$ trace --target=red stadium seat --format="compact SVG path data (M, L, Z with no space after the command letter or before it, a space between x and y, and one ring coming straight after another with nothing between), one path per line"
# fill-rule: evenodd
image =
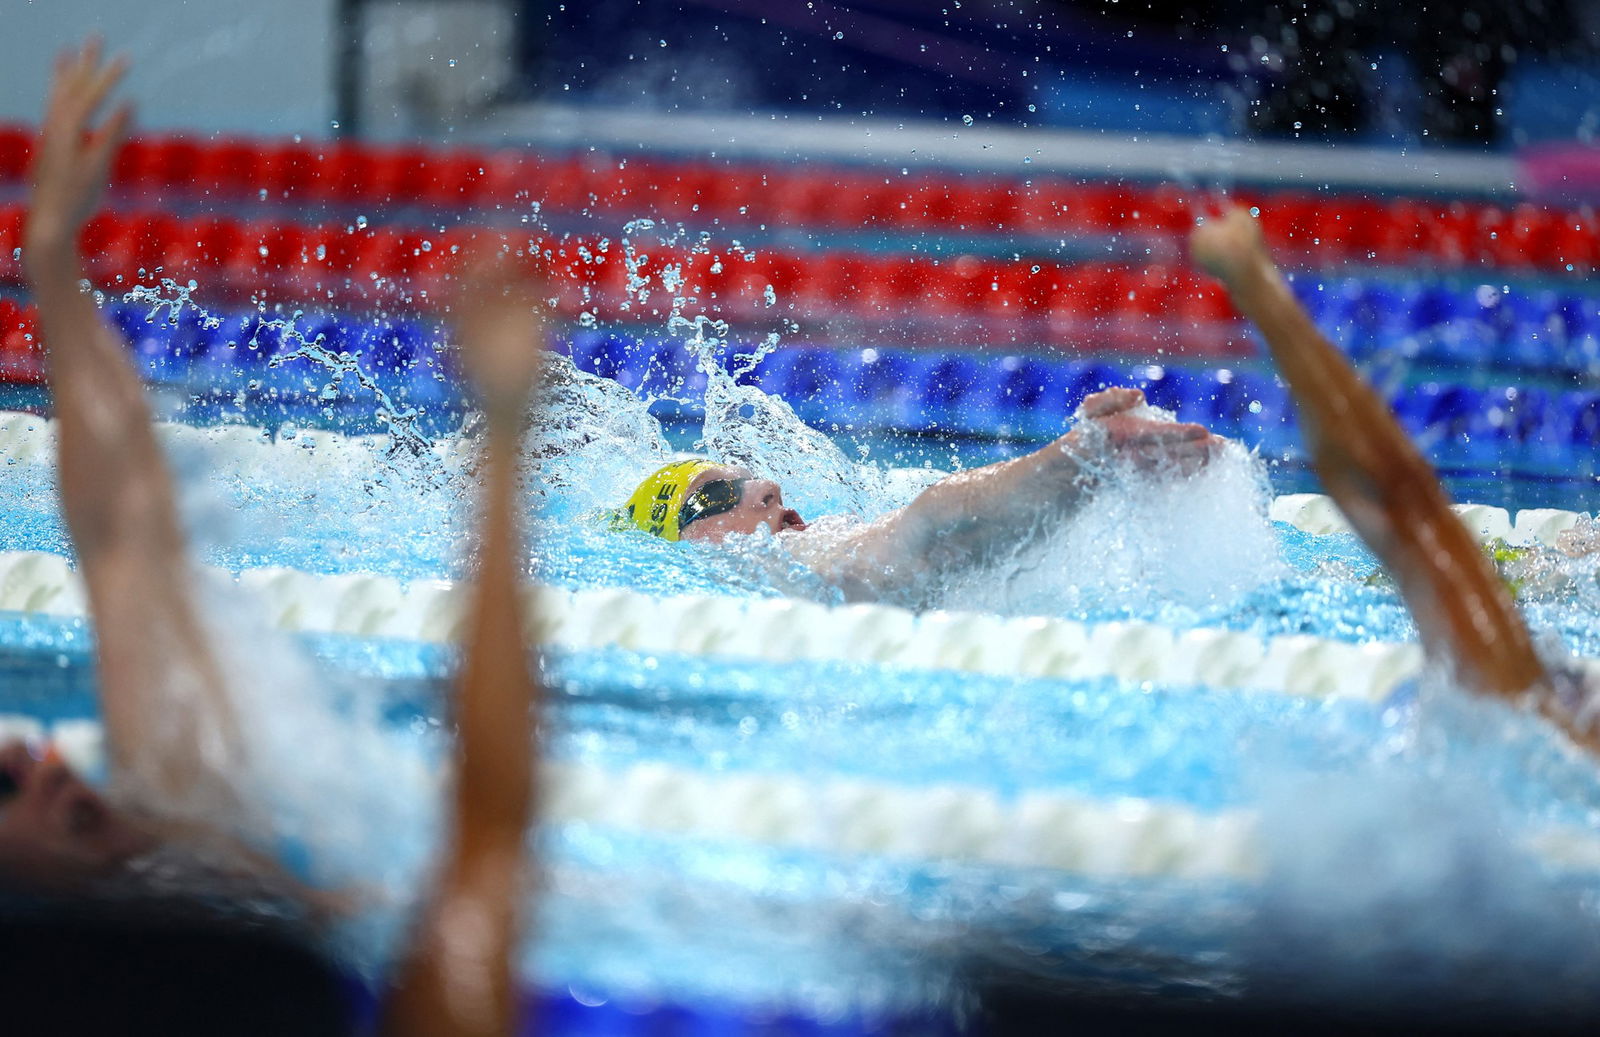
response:
M864 256L851 253L836 252L810 256L801 268L801 275L794 287L795 302L802 313L817 314L845 311L853 306L856 294L869 279L879 276L879 266L868 262Z
M947 259L922 266L928 285L921 298L932 311L943 313L969 313L984 309L995 282L995 274L988 263L974 256L966 255Z
M174 272L166 270L166 260L180 229L179 221L164 213L147 213L131 217L125 221L125 232L118 242L121 250L114 272L124 278L126 283L156 284L161 277L177 277Z
M21 252L26 209L22 204L0 207L0 283L20 283L23 278Z
M484 159L477 153L459 152L451 154L434 154L425 165L420 195L416 200L425 205L457 207L477 204L484 182Z
M140 138L134 138L126 141L119 147L113 159L111 169L111 182L118 186L142 186L148 181L154 147L150 142Z
M36 331L36 313L33 307L21 307L7 301L0 301L0 380L25 383L40 383L44 381L44 363L43 348Z
M1524 269L1548 263L1552 252L1559 218L1542 206L1524 203L1517 206L1496 224L1489 227L1490 235L1486 245L1490 260L1497 268Z
M299 287L325 298L327 291L341 292L351 288L354 270L372 232L366 228L356 228L342 221L333 221L310 228L305 239L306 259L298 274Z
M862 316L877 319L892 319L904 316L908 308L932 302L940 281L940 269L933 261L912 257L875 256L860 260L860 280L837 284L838 297L846 308Z
M483 182L480 194L480 205L500 207L511 207L527 204L531 199L531 181L537 173L537 162L524 152L514 149L502 149L483 156L484 165Z
M1058 234L1064 232L1067 227L1066 207L1072 192L1071 184L1055 179L1044 179L1035 182L1032 186L1021 189L1016 196L1014 218L1017 229L1025 233L1036 234Z
M1114 301L1112 297L1122 285L1122 279L1114 269L1095 264L1061 268L1058 274L1058 283L1051 295L1048 309L1051 334L1054 341L1079 347L1101 345L1105 319Z
M1376 260L1391 245L1389 239L1393 226L1388 209L1383 204L1373 200L1343 198L1328 200L1322 203L1322 226L1339 248L1346 254L1365 261Z
M326 149L315 166L314 173L306 185L307 200L341 202L359 202L373 197L376 187L374 182L376 161L369 149L346 142L340 142Z
M541 165L541 181L531 187L532 200L539 202L544 210L565 211L576 211L590 205L589 195L593 179L583 163L576 158L568 157Z
M258 173L257 153L254 145L238 140L221 140L201 147L193 180L194 187L199 193L224 198L259 197L262 190L269 188Z
M882 174L843 173L811 173L811 204L814 208L805 221L837 227L863 227L869 224L893 224L899 198L903 194L884 182Z
M260 147L257 154L256 173L258 193L264 191L263 200L274 201L283 200L304 201L315 198L320 178L321 151L305 143L289 142Z
M1282 191L1266 202L1261 215L1262 229L1269 245L1276 250L1302 254L1315 251L1322 227L1325 222L1316 197Z
M218 276L227 260L240 245L241 229L236 221L224 218L202 218L180 223L175 229L166 254L165 262L169 275L180 281L194 280L204 285L210 277Z
M1567 211L1560 215L1551 232L1551 258L1556 266L1576 272L1589 272L1600 268L1600 221L1587 212Z
M735 223L770 222L769 208L773 194L766 171L744 167L731 167L721 171L722 186L719 195L719 211L714 214L726 222Z
M1058 268L1051 264L1020 264L1012 263L993 269L994 288L983 295L982 305L991 315L1006 317L1024 317L1037 315L1047 309L1058 287L1063 283Z
M242 226L230 254L223 259L222 275L234 290L251 292L280 290L296 278L306 262L306 229L293 224L270 221L260 221Z
M396 149L375 150L371 154L371 188L365 200L382 205L404 205L415 201L423 192L428 175L429 153L424 149L413 147Z
M30 168L34 137L34 131L29 128L17 126L0 126L0 182L12 182L25 180Z
M974 230L991 231L1014 229L1017 213L1017 193L1019 187L1003 181L985 181L960 185L956 191L956 207L960 215L957 220L958 224Z
M122 146L113 162L112 181L122 187L150 191L174 188L191 188L204 150L193 140L181 137L149 137L129 141Z
M1175 277L1170 294L1170 316L1182 325L1201 325L1236 319L1237 315L1226 292L1219 283L1211 279L1180 273Z
M1122 321L1141 322L1164 316L1171 310L1173 287L1172 271L1164 266L1151 265L1143 267L1117 271L1120 279L1116 282L1113 297L1113 312Z
M1134 193L1130 201L1130 218L1146 233L1166 235L1185 234L1194 224L1194 218L1201 199L1201 192L1164 184L1151 189Z

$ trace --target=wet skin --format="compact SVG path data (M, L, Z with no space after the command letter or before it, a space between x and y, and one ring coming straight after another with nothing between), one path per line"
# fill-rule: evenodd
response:
M686 496L690 496L705 484L720 479L745 481L740 503L730 511L697 519L682 528L681 540L719 544L730 534L748 534L763 526L774 534L786 531L803 531L807 525L797 512L784 506L781 487L771 480L756 479L748 469L737 467L717 467L701 472L690 482Z
M54 887L69 886L104 875L155 844L155 838L148 830L104 799L53 753L37 751L21 740L0 744L0 786L7 794L0 801L0 876Z

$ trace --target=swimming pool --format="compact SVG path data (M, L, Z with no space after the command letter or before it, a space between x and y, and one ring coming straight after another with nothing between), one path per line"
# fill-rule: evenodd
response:
M1329 528L1325 502L1270 495L1262 463L1241 453L1181 488L1130 477L1015 569L942 591L937 613L841 605L761 539L720 553L612 533L589 517L674 443L637 397L563 367L554 422L536 440L528 503L536 512L547 673L553 692L544 851L549 872L527 976L581 1005L685 1001L853 1026L902 1016L950 1026L991 977L1031 977L1079 990L1225 999L1269 979L1325 997L1429 998L1494 965L1482 1001L1580 1012L1596 1007L1572 980L1600 963L1591 935L1600 856L1589 837L1600 795L1594 770L1527 719L1406 681L1419 672L1410 622L1359 544ZM390 457L385 443L279 423L275 436L253 426L167 427L191 525L202 534L224 640L271 645L277 627L326 671L317 679L282 646L236 662L258 671L245 696L277 775L272 807L298 858L320 878L404 890L416 877L432 833L442 689L458 571L467 444L447 433L422 460ZM0 422L8 554L0 564L7 713L44 718L91 759L95 734L86 632L64 566L43 420L17 415ZM849 456L754 387L726 384L702 432L712 451L779 472L803 511L875 511L905 499L938 473ZM1577 562L1526 604L1535 623L1583 654L1597 654L1593 565ZM381 901L347 936L350 959L369 969L382 955L405 905ZM1483 528L1544 538L1572 516L1475 514Z

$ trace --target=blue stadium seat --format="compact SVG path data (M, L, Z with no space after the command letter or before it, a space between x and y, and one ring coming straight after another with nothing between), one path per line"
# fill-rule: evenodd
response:
M843 404L852 421L874 420L894 429L913 429L922 427L920 408L920 387L925 384L936 358L931 354L914 350L869 348L842 354L840 375L843 385Z
M1339 344L1354 357L1364 357L1380 349L1389 348L1414 327L1414 314L1424 291L1414 282L1370 282L1351 280L1342 285L1341 294L1344 298Z
M1205 422L1209 420L1211 409L1211 397L1215 391L1215 381L1182 367L1145 368L1133 383L1143 390L1149 403L1172 412L1182 421Z
M629 340L620 336L601 332L575 335L571 343L571 358L578 368L601 377L609 378L631 388L636 387L642 377L645 364L640 355L644 351L634 347Z
M987 427L992 422L991 401L982 399L980 393L974 391L980 380L981 370L979 361L975 357L959 354L948 354L937 358L926 370L920 384L916 402L922 413L923 427L958 430L968 430Z
M997 419L996 431L1001 435L1037 439L1052 439L1064 430L1068 413L1064 407L1068 368L1064 364L1026 356L1007 356L987 371L982 391L988 395L989 409Z
M1068 387L1064 405L1069 413L1076 409L1088 395L1105 388L1130 384L1131 380L1125 368L1106 363L1073 364L1067 373Z
M1565 394L1561 402L1570 444L1586 452L1600 451L1600 394L1580 391Z
M1561 295L1554 300L1549 320L1561 337L1559 365L1562 369L1577 373L1600 374L1600 300L1593 297L1576 295Z
M700 399L708 378L697 364L694 354L678 339L660 335L635 344L644 365L637 389L645 394ZM753 371L740 377L741 382L758 384L769 393L776 391L764 376L775 355L766 358Z

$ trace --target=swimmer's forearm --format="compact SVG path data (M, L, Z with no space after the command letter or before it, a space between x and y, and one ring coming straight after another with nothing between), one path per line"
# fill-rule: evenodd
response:
M1530 636L1503 584L1467 529L1451 511L1449 496L1385 403L1316 328L1268 257L1263 255L1227 280L1237 307L1258 326L1294 397L1318 476L1360 536L1393 574L1429 650L1455 658L1463 681L1478 690L1504 695L1520 694L1546 677Z
M136 508L142 519L156 509L155 524L169 531L161 539L170 543L178 531L171 505L170 477L154 434L144 389L128 361L124 341L104 320L84 286L81 261L70 241L30 237L28 277L38 308L42 344L57 426L60 485L64 514L80 556L94 554L115 537L118 525L127 523Z
M1047 528L1071 513L1084 500L1090 475L1074 451L1070 436L1023 457L952 475L926 490L898 514L887 539L910 565L922 569L981 563L996 550L1011 550L1027 532Z
M516 955L528 865L525 847L533 800L535 713L540 696L528 664L520 591L515 503L517 428L507 409L491 405L480 519L480 552L456 701L456 777L447 858L385 1010L382 1033L455 1037L513 1033L517 1014Z
M457 795L459 816L473 825L494 830L506 841L520 841L531 810L534 713L538 699L528 660L520 585L520 538L517 527L515 494L518 441L513 423L491 414L480 525L480 551L457 707L459 773Z

